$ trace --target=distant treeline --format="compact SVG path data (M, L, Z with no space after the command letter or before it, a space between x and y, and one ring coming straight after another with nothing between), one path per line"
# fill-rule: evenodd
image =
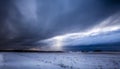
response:
M64 51L44 51L32 50L0 50L0 52L34 52L47 53L62 53Z

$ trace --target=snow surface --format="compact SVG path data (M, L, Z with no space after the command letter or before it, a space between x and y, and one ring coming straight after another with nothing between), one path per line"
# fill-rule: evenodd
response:
M4 65L2 69L120 69L120 53L92 53L84 53L76 52L72 52L70 53L4 53Z

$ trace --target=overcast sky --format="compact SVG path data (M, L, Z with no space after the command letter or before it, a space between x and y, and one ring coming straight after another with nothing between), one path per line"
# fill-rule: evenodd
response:
M0 0L0 48L19 48L18 46L21 46L29 48L33 47L34 49L34 44L42 41L47 41L45 42L44 43L50 42L45 40L52 39L50 40L54 42L54 40L53 38L57 37L62 36L62 40L64 40L67 45L71 44L71 43L76 45L77 44L81 44L81 42L78 40L82 40L82 45L83 44L87 43L89 41L93 40L95 44L96 43L104 43L105 42L96 41L91 37L90 37L94 32L95 34L97 33L94 38L98 40L102 40L98 36L98 35L108 39L108 37L104 37L104 35L99 35L102 34L103 34L104 31L102 30L110 29L104 32L110 33L108 32L113 32L111 36L110 34L109 37L110 39L112 36L113 40L111 41L115 42L119 42L120 40L114 41L117 36L115 32L114 34L114 31L119 31L120 25L120 1L118 0ZM78 34L73 36L77 36L79 37L75 38L72 36L67 37L67 39L66 40L66 35L73 34L76 33ZM91 32L97 28L98 29L102 29L101 31ZM91 33L87 35L87 36L83 34L81 35L81 33ZM72 42L69 41L70 37L71 38L75 40ZM80 39L82 38L80 36L84 36L84 39ZM89 42L88 44L94 44L90 42ZM43 46L41 43L39 46ZM113 28L118 28L114 30ZM110 43L110 40L109 42L106 43ZM112 31L109 30L113 29L112 30ZM116 32L119 33L120 33L120 32Z

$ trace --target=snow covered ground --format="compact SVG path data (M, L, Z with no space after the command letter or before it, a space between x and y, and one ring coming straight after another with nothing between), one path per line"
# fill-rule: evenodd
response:
M82 53L78 52L64 53L16 53L18 52L11 53L13 52L9 53L5 52L7 53L0 53L0 64L3 64L0 67L0 69L120 69L120 53Z
M3 65L3 55L1 53L0 58L0 69L3 69L1 68Z

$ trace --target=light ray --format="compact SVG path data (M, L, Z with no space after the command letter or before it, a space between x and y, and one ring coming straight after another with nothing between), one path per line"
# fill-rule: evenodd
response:
M110 26L108 27L100 28L96 28L92 29L89 31L82 32L74 33L67 34L53 37L42 41L43 42L44 42L51 46L51 47L56 49L57 50L62 50L62 46L66 45L67 44L66 41L69 40L81 39L84 38L94 36L101 34L110 32L120 30L120 26Z

